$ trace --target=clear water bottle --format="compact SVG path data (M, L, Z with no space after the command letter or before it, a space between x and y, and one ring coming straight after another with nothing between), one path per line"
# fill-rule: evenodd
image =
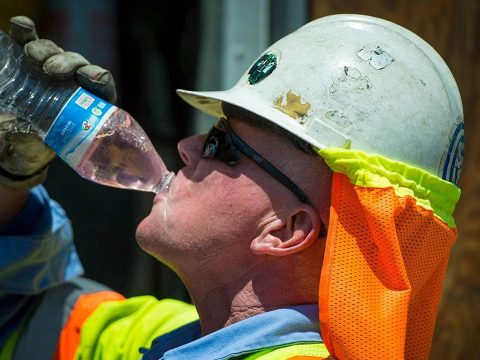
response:
M81 176L96 183L114 187L154 192L158 193L166 190L174 176L167 168L143 129L127 112L94 95L72 82L49 79L28 57L23 55L23 48L7 34L0 30L0 109L30 122L44 140L57 154Z

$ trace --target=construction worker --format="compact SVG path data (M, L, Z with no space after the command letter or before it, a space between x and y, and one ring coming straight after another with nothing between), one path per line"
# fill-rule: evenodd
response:
M358 15L335 15L312 21L265 50L231 90L214 92L177 91L184 101L220 119L207 135L192 136L179 142L178 149L185 165L178 173L168 193L156 195L151 212L139 225L135 236L141 248L172 268L186 285L194 304L148 296L127 298L83 277L66 215L40 185L52 155L19 119L2 121L0 164L2 169L0 193L0 338L1 358L70 359L266 359L428 359L440 295L450 250L458 234L452 214L461 192L456 185L463 161L463 112L458 88L445 62L427 43L406 29L382 19ZM12 19L12 35L25 45L25 52L53 76L73 74L82 85L111 101L115 96L112 76L73 53L66 53L47 40L37 40L31 20L21 17Z

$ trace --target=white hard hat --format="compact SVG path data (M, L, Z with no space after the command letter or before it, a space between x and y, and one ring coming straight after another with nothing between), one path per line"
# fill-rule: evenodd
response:
M362 15L334 15L312 21L270 46L230 90L210 92L197 92L178 90L179 95L193 106L216 117L223 117L222 102L226 102L255 113L287 130L320 149L334 147L349 148L377 154L424 169L448 181L456 183L460 174L463 157L463 109L458 87L448 67L436 51L421 38L402 27L386 20Z

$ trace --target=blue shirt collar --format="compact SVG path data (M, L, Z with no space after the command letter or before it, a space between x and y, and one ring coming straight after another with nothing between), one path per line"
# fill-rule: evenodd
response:
M227 359L233 356L237 356L254 352L267 348L283 346L294 343L315 342L321 342L318 317L318 304L309 304L274 310L257 315L228 326L201 338L199 321L187 325L159 337L152 344L152 348L144 354L144 360L157 359L169 360L188 359L208 360L217 359Z

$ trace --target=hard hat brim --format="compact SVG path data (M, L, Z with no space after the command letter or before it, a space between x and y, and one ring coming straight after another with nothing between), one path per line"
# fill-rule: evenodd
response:
M319 131L318 126L314 129L298 119L294 119L271 106L267 105L249 92L244 90L240 87L235 87L225 91L190 91L181 89L177 89L177 93L182 99L195 108L216 118L220 118L225 116L222 109L222 101L254 113L268 120L294 134L314 146L320 149L332 147L338 147L339 143L349 144L349 139L345 135L320 120L316 119L316 124L321 123L321 131L330 134L326 138L330 139L329 143L319 141L311 131Z

